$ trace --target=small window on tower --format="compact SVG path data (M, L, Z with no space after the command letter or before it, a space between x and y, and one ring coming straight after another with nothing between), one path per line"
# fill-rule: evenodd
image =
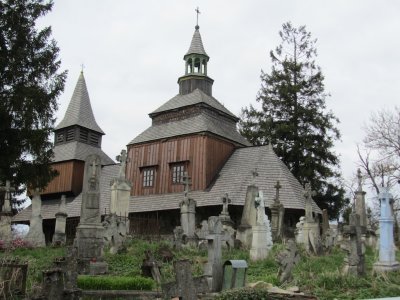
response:
M153 187L154 185L155 168L145 168L147 169L143 169L143 187Z
M56 137L56 143L62 143L64 140L64 133L62 132L63 133L58 133Z
M174 184L178 184L182 182L185 170L185 164L183 163L178 163L180 164L176 164L172 165L172 170L171 168L172 174L172 183Z
M195 59L194 68L194 72L196 73L200 73L200 59L198 58Z

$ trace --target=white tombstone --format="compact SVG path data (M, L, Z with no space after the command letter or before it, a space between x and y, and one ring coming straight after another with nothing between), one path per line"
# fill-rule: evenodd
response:
M393 196L389 192L387 188L382 188L379 194L379 198L381 206L381 213L379 221L380 234L379 247L379 261L374 264L373 269L377 271L383 272L399 270L400 266L399 262L396 261L395 252L393 233L394 224L394 220L392 212L391 203L393 200Z
M56 218L55 232L53 236L53 243L56 243L65 244L66 240L66 233L65 235L66 227L66 221L68 214L67 215L66 204L66 196L62 194L60 204L58 212L55 214Z
M250 250L250 259L254 261L265 259L267 257L268 253L272 246L272 237L270 224L267 216L265 213L265 208L263 192L259 190L259 195L255 198L255 203L257 211L256 218L256 224L253 228L252 246Z

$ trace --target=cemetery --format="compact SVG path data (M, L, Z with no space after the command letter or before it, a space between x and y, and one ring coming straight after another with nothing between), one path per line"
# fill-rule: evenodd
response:
M367 210L365 182L369 170L357 170L356 188L352 187L348 198L329 181L333 178L339 179L331 167L338 167L335 155L325 158L318 157L318 151L307 153L306 140L310 138L313 149L324 142L328 151L336 139L329 136L334 127L318 128L308 137L296 136L295 142L286 141L287 131L282 138L262 137L262 143L247 137L241 120L213 96L213 80L208 74L209 57L203 45L198 19L200 11L196 8L197 21L189 49L184 55L184 74L178 78L179 93L148 114L152 124L132 139L114 160L102 150L102 139L105 134L95 119L84 74L82 69L64 116L55 126L48 129L54 136L54 142L47 141L49 160L45 165L52 176L30 173L27 182L16 182L16 171L0 171L0 299L53 300L132 299L186 300L329 299L373 299L400 296L400 239L396 203L396 188L382 180L381 186L375 185L377 209L374 216ZM300 40L286 40L305 42L299 48L307 59L315 54L314 43L303 27L295 30L288 21L279 36L285 41L285 34L303 35ZM305 162L289 163L281 152L290 148L299 150L291 157L305 156ZM312 72L320 72L313 62L297 65L295 60L285 66L295 65L294 70L312 66ZM25 189L27 205L20 207L15 204ZM40 9L35 15L45 14L53 4L43 7L36 3ZM324 106L323 85L321 81L320 86L319 106ZM38 169L42 166L37 155L30 163ZM322 123L330 124L334 117L329 114ZM296 102L289 110L298 110L297 93ZM278 90L291 90L284 83ZM307 90L299 99L315 92ZM313 117L318 118L319 110L314 108ZM17 230L24 226L28 230L23 234ZM322 80L324 76L317 74L313 80ZM277 56L283 53L281 45L276 51ZM275 65L280 60L271 53ZM292 128L291 120L283 127ZM272 117L263 123L273 124ZM279 112L280 118L288 112ZM320 129L322 137L316 134Z

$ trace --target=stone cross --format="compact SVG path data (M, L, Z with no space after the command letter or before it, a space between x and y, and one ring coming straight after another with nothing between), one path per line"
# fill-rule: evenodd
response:
M226 215L228 215L229 214L228 207L231 202L231 200L228 195L228 192L227 194L226 192L224 197L222 197L223 209L221 213L221 214Z
M279 179L274 187L276 190L276 195L274 201L274 202L278 203L280 202L279 197L279 190L283 187L280 184L280 183Z
M344 226L343 230L345 234L350 237L346 246L344 243L341 247L347 252L347 256L345 259L345 266L343 272L346 274L357 275L361 275L365 274L365 247L361 239L363 227L360 226L360 216L354 212L349 215L349 225Z
M358 191L362 191L362 177L360 168L359 167L357 171L358 185Z
M129 163L129 157L128 159L126 150L122 150L120 155L117 156L116 159L119 163L120 161L119 178L124 179L125 179L126 171L126 165L128 161Z
M196 24L197 27L198 25L198 18L200 13L199 8L198 6L195 10L197 15Z
M184 194L186 199L188 196L188 194L190 190L190 186L192 185L191 178L192 177L188 176L188 171L187 173L185 170L184 175L182 179L182 183L184 186Z
M305 188L305 193L304 193L306 205L305 206L305 212L306 222L311 223L315 222L314 221L312 209L312 196L316 196L316 192L311 190L311 186L310 183L306 183Z
M2 207L2 212L5 213L11 212L11 192L15 192L16 190L13 186L12 188L9 180L6 180L5 186L0 186L0 191L4 191L5 193L4 199L4 203Z
M174 266L176 282L167 283L162 285L163 294L165 299L170 299L174 297L178 297L182 300L198 300L197 294L202 293L206 293L209 291L206 279L204 277L192 278L191 265L192 263L188 260L181 260L179 261L174 261Z

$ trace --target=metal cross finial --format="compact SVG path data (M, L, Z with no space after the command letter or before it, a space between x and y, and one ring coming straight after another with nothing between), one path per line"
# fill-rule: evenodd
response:
M82 74L85 67L83 63L81 65L81 72Z
M195 10L197 15L196 27L198 27L198 21L199 15L200 13L199 8L198 6Z

